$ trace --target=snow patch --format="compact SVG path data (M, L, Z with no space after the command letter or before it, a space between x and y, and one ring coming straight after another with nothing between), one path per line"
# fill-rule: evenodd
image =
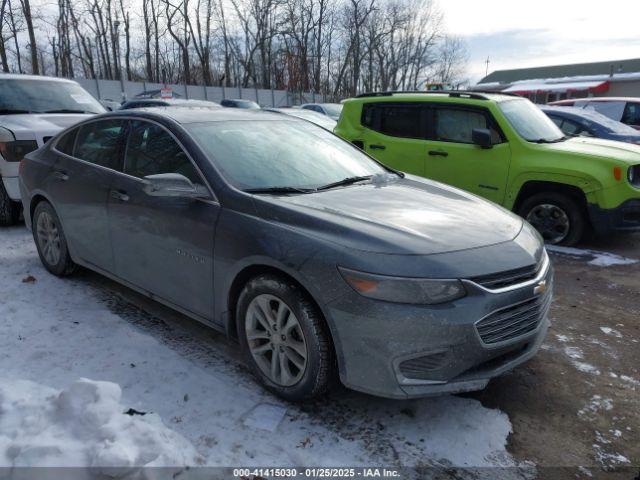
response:
M589 403L590 404L585 405L582 409L578 411L578 416L590 416L600 411L609 411L613 409L613 403L612 399L608 398L604 398L600 395L593 395Z
M564 350L565 354L571 358L574 359L578 360L583 358L583 353L581 349L577 347L565 347Z
M259 404L252 409L244 420L244 425L250 428L255 428L271 432L275 432L286 413L287 409L280 406L269 404Z
M592 257L588 264L591 265L604 267L616 265L628 265L638 263L640 260L620 256L612 253L586 249L582 249L552 245L547 245L546 249L551 252L561 254L577 257Z
M602 327L601 325L600 330L607 335L613 336L617 338L622 338L623 336L619 331L614 329L610 327Z
M94 467L127 467L160 466L177 468L196 464L201 461L194 447L183 437L167 428L157 414L129 415L124 413L127 409L121 402L121 388L113 382L98 382L82 378L61 391L26 380L3 380L0 384L0 465L12 467L40 466L57 467L87 466Z
M559 334L554 335L556 336L557 340L563 343L566 343L573 339L567 335Z
M596 375L600 375L600 370L596 367L590 364L585 362L581 362L574 359L572 359L572 364L573 364L575 368L584 373L586 373Z

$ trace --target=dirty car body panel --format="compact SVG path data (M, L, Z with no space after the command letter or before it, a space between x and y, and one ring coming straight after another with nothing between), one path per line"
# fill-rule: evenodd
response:
M95 169L105 195L93 204L96 210L90 218L104 234L102 248L113 253L113 260L101 267L72 231L67 233L72 260L121 282L211 326L234 335L237 291L253 272L278 272L296 282L318 306L330 331L342 382L351 388L386 397L403 398L484 388L489 379L531 358L539 348L548 327L547 313L552 293L553 271L539 234L519 217L474 195L433 181L390 171L334 135L309 123L265 112L228 109L206 113L176 108L115 112L96 117L91 121L119 120L126 123L124 147L111 168L95 166L58 150L58 145L71 128L26 158L20 184L27 226L37 202L47 199L59 214L64 231L77 228L72 219L83 211L85 200L66 190L54 173L60 158L70 162L66 171L70 180L76 173L73 162ZM207 128L218 135L223 126L233 126L236 136L266 128L291 128L292 122L322 138L328 148L346 149L377 174L367 180L333 188L268 193L248 192L235 182L206 144ZM133 122L153 124L168 134L189 159L208 195L198 198L153 198L144 188L144 180L129 172L122 151L129 149ZM451 279L464 285L464 297L432 305L373 299L360 294L345 280L344 269L396 279ZM238 139L237 153L249 146ZM278 136L268 139L277 152Z

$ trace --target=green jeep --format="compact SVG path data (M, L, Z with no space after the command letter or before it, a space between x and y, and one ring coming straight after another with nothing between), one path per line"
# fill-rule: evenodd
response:
M640 147L629 144L582 137L566 137L549 118L530 101L519 97L501 94L450 91L446 92L414 93L391 92L366 94L345 101L335 133L355 144L386 165L399 170L449 184L482 196L519 214L537 228L548 243L570 245L577 243L590 226L599 235L620 231L640 231Z

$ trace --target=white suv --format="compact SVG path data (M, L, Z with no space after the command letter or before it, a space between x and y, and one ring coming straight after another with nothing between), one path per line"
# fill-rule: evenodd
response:
M59 131L91 115L104 112L105 108L75 81L57 78L15 74L0 74L0 178L0 227L15 224L19 220L21 203L18 182L19 163L26 154L38 148Z

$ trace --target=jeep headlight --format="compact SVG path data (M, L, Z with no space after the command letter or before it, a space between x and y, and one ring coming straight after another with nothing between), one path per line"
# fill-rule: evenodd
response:
M431 305L449 302L464 297L467 293L462 283L458 280L447 280L385 276L356 271L339 267L339 271L347 283L358 293L369 298L396 303Z

